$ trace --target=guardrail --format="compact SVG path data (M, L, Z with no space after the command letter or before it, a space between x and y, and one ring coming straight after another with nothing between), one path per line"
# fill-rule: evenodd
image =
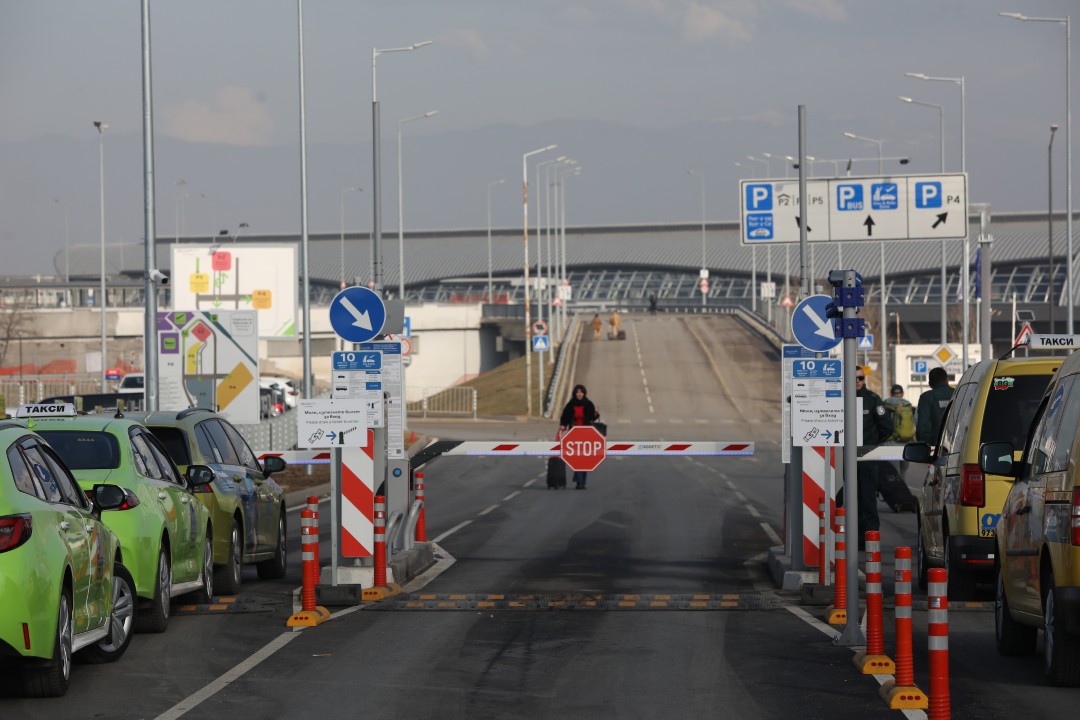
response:
M458 386L446 388L419 388L415 390L408 388L407 392L411 399L407 399L406 408L407 414L427 418L433 416L456 416L477 417L477 392L475 388Z
M7 378L0 381L0 393L9 407L35 402L47 397L63 395L81 395L100 392L101 376L97 375L80 374L76 375L24 376L20 379ZM115 384L110 382L107 390L110 391Z

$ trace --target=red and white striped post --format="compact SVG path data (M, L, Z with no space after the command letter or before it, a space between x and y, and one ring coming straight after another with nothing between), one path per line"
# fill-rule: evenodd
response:
M846 541L845 529L846 521L846 509L841 507L836 509L835 528L835 561L834 600L832 604L827 610L827 622L831 625L847 625L847 598Z
M417 472L415 475L415 498L420 501L420 506L415 531L415 540L418 542L426 542L425 501L425 485L423 472Z
M911 564L912 552L910 547L898 547L895 551L895 635L896 649L895 653L896 669L895 678L884 683L880 690L881 695L891 709L926 709L928 705L927 696L915 685L913 667Z
M385 531L386 517L386 507L385 496L376 495L374 499L374 586L379 587L387 587L387 561Z
M313 511L306 508L300 511L302 555L302 589L301 593L302 609L306 611L314 610L316 603L316 593L315 586L317 581L318 563L318 531Z
M826 533L827 511L828 504L825 502L819 503L819 515L818 519L819 527L818 558L818 581L819 585L826 585L828 580L828 564L826 548Z
M895 664L884 653L883 620L882 616L883 606L880 549L880 531L869 530L865 532L866 564L865 572L866 584L867 626L866 631L867 645L865 650L856 654L854 661L864 674L895 674Z
M928 716L930 720L945 720L950 717L949 667L948 660L948 620L947 571L942 568L930 568L928 572L928 623L927 627L929 656L929 699Z

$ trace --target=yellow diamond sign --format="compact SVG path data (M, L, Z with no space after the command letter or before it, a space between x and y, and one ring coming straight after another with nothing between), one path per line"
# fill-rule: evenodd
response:
M949 362L957 357L955 353L946 345L940 347L933 353L933 357L939 361L942 367L946 366Z

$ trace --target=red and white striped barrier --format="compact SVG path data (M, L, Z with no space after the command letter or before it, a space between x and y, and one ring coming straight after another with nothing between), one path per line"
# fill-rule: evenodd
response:
M301 610L293 614L286 623L290 627L308 627L315 626L328 619L330 614L327 609L316 604L316 586L319 580L318 519L318 511L311 509L313 504L317 509L318 497L308 497L308 506L301 510L302 587L301 592Z
M379 495L374 497L374 543L375 547L374 558L374 587L387 587L387 561L385 531L386 517L385 496Z
M606 456L752 456L754 452L754 442L628 442L606 441ZM442 455L469 456L559 456L561 452L561 443L545 441L503 442L493 441L464 441L454 447L443 450Z
M895 551L895 638L896 646L895 657L896 671L894 679L886 681L880 688L880 694L891 709L927 709L928 700L925 694L915 685L913 667L911 566L912 550L908 547L898 547Z
M374 514L375 466L373 458L374 448L373 430L368 430L368 439L364 448L352 448L346 447L342 449L341 492L341 554L345 557L371 557L374 552Z
M420 507L415 528L415 541L420 542L426 542L425 498L425 485L423 472L415 472L415 499L420 502Z
M833 448L819 447L804 447L802 455L803 545L803 561L806 567L822 567L826 564L820 556L819 547L823 547L815 531L821 518L820 508L825 499L825 487L826 473L831 473L832 481L832 495L828 504L829 517L835 517L836 506L835 502L841 483L835 473L835 453Z
M928 614L927 625L929 660L929 703L928 714L929 720L947 720L951 715L949 681L948 614L947 583L947 570L940 568L929 568L928 573Z
M883 607L880 546L880 532L871 530L865 532L866 562L865 572L866 580L866 649L856 654L854 660L856 667L860 668L863 674L895 674L895 663L884 654L883 618L882 613Z
M311 465L330 464L331 460L331 454L328 450L322 449L313 449L311 450L273 451L265 451L257 453L257 457L260 462L265 458L271 456L282 457L288 464L295 465Z
M836 509L835 562L834 601L826 610L828 625L847 625L847 609L846 532L846 509L841 507Z

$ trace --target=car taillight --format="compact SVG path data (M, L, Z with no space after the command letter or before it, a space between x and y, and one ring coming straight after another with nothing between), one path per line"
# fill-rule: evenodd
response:
M964 464L961 470L960 500L962 506L984 507L985 503L985 482L984 475L977 465L971 464Z
M138 506L141 502L137 496L129 489L124 488L124 501L119 507L111 509L110 511L120 511L132 509ZM87 495L92 499L93 495L93 491L87 491Z
M1071 511L1071 518L1070 539L1072 546L1080 546L1080 487L1073 488Z
M0 517L0 553L12 550L26 543L32 535L32 517L28 514L20 514Z

